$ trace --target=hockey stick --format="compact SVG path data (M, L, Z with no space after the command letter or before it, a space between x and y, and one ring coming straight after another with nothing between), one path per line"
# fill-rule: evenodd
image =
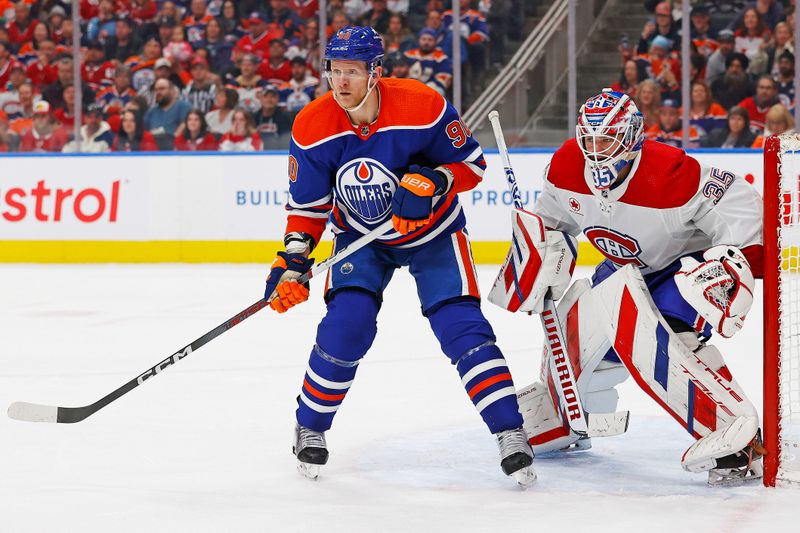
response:
M611 436L623 433L627 430L629 411L613 413L586 413L583 408L578 389L573 365L567 351L567 345L556 307L549 290L544 298L544 307L540 317L545 335L547 348L550 360L548 365L553 383L558 396L563 415L567 421L572 432L583 437ZM515 209L523 210L523 205L499 119L499 113L493 110L488 114L493 130L509 188L511 192Z
M128 382L92 404L80 407L61 407L23 402L13 402L8 409L8 416L13 419L34 422L76 423L83 420L140 385L148 379L153 377L243 321L270 304L268 300L261 299L235 315L218 326L166 358ZM297 280L303 284L323 272L336 263L372 242L392 228L392 221L390 220L354 241L348 246L335 253L325 260L316 264Z

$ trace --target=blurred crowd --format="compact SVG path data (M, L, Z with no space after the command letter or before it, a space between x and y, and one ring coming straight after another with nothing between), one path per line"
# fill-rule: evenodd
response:
M0 151L108 151L195 150L246 151L287 148L294 117L305 105L325 92L327 86L321 76L318 0L80 0L80 86L74 76L72 1L66 0L0 0ZM326 35L349 25L372 25L383 37L386 52L384 76L416 78L449 97L453 87L451 0L327 0ZM468 94L481 84L489 65L501 62L508 38L521 39L526 0L459 0L463 91ZM77 88L80 92L82 120L77 138L74 134Z
M643 113L647 138L683 147L684 127L682 123L683 107L681 100L681 61L689 61L690 79L689 123L687 129L688 147L762 148L765 136L795 131L794 45L795 0L758 0L746 3L723 0L693 4L690 16L691 46L689 58L681 58L681 2L645 0L645 7L654 14L645 24L636 43L624 34L619 45L623 66L620 78L612 86L632 96Z

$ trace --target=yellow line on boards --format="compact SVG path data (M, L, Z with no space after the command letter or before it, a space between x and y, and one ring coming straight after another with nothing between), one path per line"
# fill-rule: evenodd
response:
M11 263L149 263L172 262L195 263L269 263L284 246L281 241L0 241L0 262ZM474 261L479 264L501 264L509 250L509 243L500 241L492 242L471 242ZM604 257L586 242L579 242L578 265L597 265ZM312 254L318 259L328 257L331 252L331 243L324 240Z

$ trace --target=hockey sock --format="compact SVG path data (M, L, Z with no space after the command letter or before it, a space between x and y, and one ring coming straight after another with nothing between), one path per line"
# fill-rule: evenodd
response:
M328 304L328 310L317 330L317 343L312 350L300 394L298 398L297 421L300 425L322 433L330 428L334 417L352 383L360 360L366 353L373 341L376 333L376 318L379 307L378 300L373 294L361 291L343 290L336 293Z
M444 352L456 366L468 395L489 429L491 433L522 427L522 422L512 378L504 357L498 347L494 345L495 337L490 325L481 312L479 301L469 298L447 302L428 313L429 322Z

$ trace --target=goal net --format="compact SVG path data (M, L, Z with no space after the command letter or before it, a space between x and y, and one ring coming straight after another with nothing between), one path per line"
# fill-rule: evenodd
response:
M771 137L766 141L764 153L764 426L764 443L768 454L764 460L764 483L769 486L791 484L800 484L800 134L786 134Z

